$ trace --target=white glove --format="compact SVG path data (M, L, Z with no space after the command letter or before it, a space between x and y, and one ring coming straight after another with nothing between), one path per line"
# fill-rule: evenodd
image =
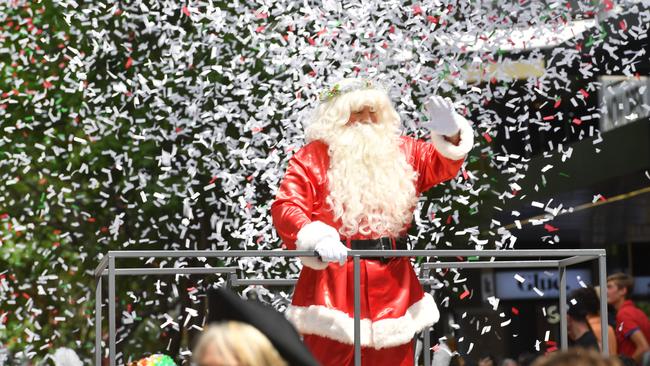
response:
M321 261L326 262L333 262L338 261L342 265L346 262L348 249L345 245L343 245L339 239L335 239L330 237L326 237L319 241L316 245L314 249L320 256Z
M424 105L427 115L428 121L422 125L442 136L452 136L460 131L460 126L458 123L458 116L454 110L453 103L450 98L445 98L438 96L433 96L428 98Z

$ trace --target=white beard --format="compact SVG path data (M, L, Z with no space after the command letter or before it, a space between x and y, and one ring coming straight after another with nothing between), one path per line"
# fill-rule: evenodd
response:
M341 234L349 236L359 233L366 236L397 236L411 222L417 199L414 182L417 176L400 147L399 129L391 125L378 123L356 123L340 127L327 136L326 142L329 146L330 164L328 175L330 194L326 201L332 209L335 218L342 221Z

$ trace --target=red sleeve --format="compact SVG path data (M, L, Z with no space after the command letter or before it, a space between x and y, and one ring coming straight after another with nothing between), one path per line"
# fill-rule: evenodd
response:
M636 331L640 330L640 326L636 318L632 312L627 311L623 310L618 312L617 317L617 328L620 333L627 339Z
M427 142L420 140L413 140L414 145L412 153L414 154L413 158L414 168L418 174L417 189L418 192L423 192L440 183L451 179L455 177L463 164L464 158L457 160L453 160L442 155L439 152L432 143Z
M271 212L274 225L281 239L288 249L296 250L297 232L305 225L311 222L313 204L316 193L315 185L310 178L307 167L294 155L289 162L288 167L271 208Z

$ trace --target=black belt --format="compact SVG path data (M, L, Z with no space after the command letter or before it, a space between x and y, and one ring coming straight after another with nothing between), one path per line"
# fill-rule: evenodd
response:
M350 249L355 250L407 250L408 236L396 238L383 237L378 239L356 240L350 240ZM379 260L385 263L396 257L362 257L362 259ZM393 241L394 240L395 245L393 248Z

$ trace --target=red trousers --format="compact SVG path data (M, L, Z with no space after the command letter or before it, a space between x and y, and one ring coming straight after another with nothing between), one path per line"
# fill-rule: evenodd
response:
M304 335L303 341L317 360L324 366L354 366L354 345L346 344L327 338L322 337L315 335ZM378 349L366 347L362 347L361 352L361 361L362 365L375 366L413 366L413 358L414 354L413 345L413 341L408 343L394 347Z

